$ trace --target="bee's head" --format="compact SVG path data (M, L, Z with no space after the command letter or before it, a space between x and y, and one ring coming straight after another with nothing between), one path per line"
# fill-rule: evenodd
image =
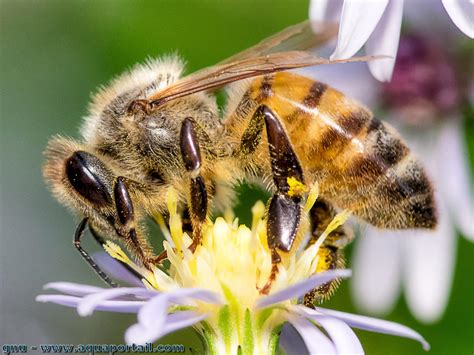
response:
M216 102L203 93L198 93L191 96L171 101L152 110L130 109L132 102L143 100L178 80L184 68L184 63L176 56L148 62L143 65L139 65L116 79L107 87L96 94L90 107L90 114L85 120L82 131L85 141L90 145L110 156L127 167L135 165L139 162L147 165L180 164L179 138L182 121L188 116L202 123L202 128L207 131L218 123Z

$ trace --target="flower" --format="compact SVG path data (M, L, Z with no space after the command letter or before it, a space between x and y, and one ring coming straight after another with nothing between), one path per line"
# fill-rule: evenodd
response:
M403 0L330 0L312 0L310 4L310 11L309 16L312 21L337 21L340 13L340 22L337 46L330 59L339 59L350 58L360 50L365 43L365 52L369 55L387 55L392 58L368 62L369 69L374 77L380 81L390 81L397 54L403 11ZM442 0L443 6L456 26L469 37L474 38L474 25L472 21L472 15L474 11L474 2L465 0ZM423 2L425 7L433 6L432 0ZM418 1L410 1L410 6ZM428 17L425 13L422 15Z
M466 100L466 88L469 84L462 81L462 69L457 58L447 51L443 43L434 35L418 33L402 37L393 80L382 87L381 96L384 106L414 153L422 159L434 185L439 212L439 224L436 231L395 232L383 231L368 227L365 235L359 238L352 263L355 271L352 287L356 302L361 309L377 314L384 314L392 309L398 297L401 284L405 286L408 306L418 319L425 322L434 322L440 318L446 306L451 286L456 256L456 227L469 239L474 240L474 204L467 155L461 121L460 103Z
M143 287L124 287L109 289L64 282L49 283L46 287L64 293L37 296L37 301L55 303L76 308L81 316L91 315L96 310L130 313L138 313L138 322L126 330L125 337L127 343L141 344L155 341L166 334L192 325L205 339L210 353L244 354L275 353L283 323L288 322L300 334L307 348L313 353L325 354L344 353L363 353L362 347L351 327L412 338L421 342L425 350L430 347L417 332L399 324L317 307L310 309L297 303L298 299L311 289L335 279L349 277L351 272L347 270L320 271L318 250L325 237L345 221L348 216L345 211L337 215L317 242L307 248L282 257L278 274L268 295L262 295L259 289L266 284L272 269L271 254L266 244L265 207L260 201L253 208L253 221L251 229L230 218L217 218L214 223L208 221L203 229L202 245L192 254L188 248L192 240L182 229L180 217L176 210L177 195L172 189L168 194L168 205L170 216L170 240L163 243L171 266L165 271L158 267L148 270L136 264L115 244L108 242L106 249L111 256L132 268L142 276ZM312 188L304 210L308 212L317 197L317 188ZM305 233L309 224L302 222L302 228Z

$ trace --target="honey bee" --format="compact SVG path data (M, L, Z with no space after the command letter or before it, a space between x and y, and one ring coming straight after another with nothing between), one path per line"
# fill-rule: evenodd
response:
M155 265L167 256L152 252L143 223L146 217L166 214L166 191L172 185L179 194L179 209L189 222L188 228L194 240L189 249L193 251L200 245L202 224L214 209L223 210L232 203L236 184L246 181L269 183L272 196L267 206L267 237L272 256L272 274L261 292L268 293L277 274L281 256L295 249L295 240L302 217L303 192L292 190L288 181L295 181L305 186L318 183L321 197L310 212L313 234L310 244L318 237L339 209L346 209L359 218L380 228L435 228L436 214L432 187L422 167L393 128L375 118L367 108L325 84L286 70L322 64L371 60L368 56L338 61L319 58L305 50L326 43L336 32L333 26L321 27L317 36L307 21L293 26L214 66L183 77L184 64L176 55L149 61L120 76L94 96L83 125L81 141L58 136L51 138L45 152L44 176L58 200L83 218L76 229L74 244L84 258L108 285L116 286L81 246L81 238L87 225L100 244L107 238L119 239L144 267ZM342 265L341 249L351 239L350 233L340 227L322 246L328 270ZM312 291L304 300L307 305L326 296L334 286L329 284ZM228 97L226 109L220 114L213 91L226 86Z

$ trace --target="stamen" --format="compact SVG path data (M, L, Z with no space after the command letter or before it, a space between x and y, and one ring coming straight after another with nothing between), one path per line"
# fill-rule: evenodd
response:
M171 236L170 231L167 226L161 213L155 212L152 217L154 220L158 225L162 233L167 241L174 246L174 244Z
M170 216L169 220L169 224L171 236L177 251L181 256L183 248L182 246L183 236L182 223L181 218L177 211L178 196L175 190L171 186L168 190L167 197L168 208Z
M261 201L257 201L254 205L251 210L252 214L252 223L251 227L252 233L253 236L256 232L258 225L258 224L263 218L265 214L265 206L263 202Z
M309 213L309 212L314 205L319 195L319 186L317 182L315 182L310 188L307 200L306 201L304 208L304 213Z
M113 258L122 262L126 264L139 274L143 276L142 281L145 285L150 284L152 288L157 289L156 281L153 273L145 268L139 266L132 261L130 259L121 248L119 245L110 241L107 241L104 246L104 250ZM148 282L144 282L145 279Z
M104 246L104 250L112 257L132 267L134 264L123 251L118 245L110 241L106 241L105 245Z

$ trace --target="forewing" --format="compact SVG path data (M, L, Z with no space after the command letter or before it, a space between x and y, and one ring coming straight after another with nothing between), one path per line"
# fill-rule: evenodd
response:
M290 26L279 32L271 36L264 39L257 44L237 54L226 59L218 64L240 61L246 58L257 57L272 53L291 51L302 51L319 48L337 35L338 28L337 24L331 23L313 23L305 21L298 24Z
M154 107L155 107L174 99L190 95L194 93L218 88L235 81L281 71L324 64L331 64L345 62L366 61L376 58L367 56L340 60L331 60L319 57L305 50L320 46L335 36L336 32L333 25L312 25L307 21L288 28L262 41L258 44L211 67L205 68L183 78L146 99ZM315 27L318 32L313 32Z

